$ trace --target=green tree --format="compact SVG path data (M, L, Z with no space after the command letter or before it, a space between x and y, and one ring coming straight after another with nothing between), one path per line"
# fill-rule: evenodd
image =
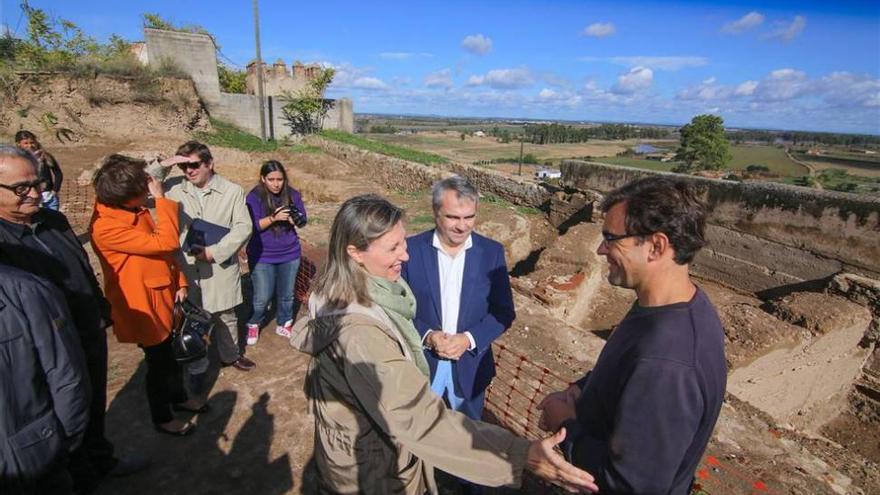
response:
M724 132L723 119L718 116L706 114L695 116L690 123L680 128L680 145L676 152L675 159L684 162L674 171L681 172L689 172L695 170L718 170L725 166L732 158L729 143Z
M331 68L325 68L320 70L315 78L311 80L307 86L293 94L285 91L284 95L290 101L282 107L283 116L291 130L295 134L310 134L318 132L322 129L324 117L333 105L333 101L324 98L327 87L331 84L336 71Z
M222 91L228 93L235 93L242 94L246 93L246 72L242 71L238 71L228 67L222 63L218 63L217 67L218 71L219 83Z

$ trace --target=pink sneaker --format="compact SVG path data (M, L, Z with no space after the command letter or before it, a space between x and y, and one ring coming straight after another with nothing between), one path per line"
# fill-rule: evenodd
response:
M253 345L257 344L259 337L259 326L255 324L247 324L247 345Z
M276 326L276 334L283 337L288 338L291 336L291 331L293 324L293 320L289 320L282 326Z

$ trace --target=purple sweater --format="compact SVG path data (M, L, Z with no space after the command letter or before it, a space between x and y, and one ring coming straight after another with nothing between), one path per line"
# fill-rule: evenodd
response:
M272 226L261 232L259 228L259 220L271 214L274 210L266 211L259 194L259 189L263 186L257 186L249 192L246 198L246 202L255 232L248 241L247 252L249 263L285 263L298 259L301 255L301 247L296 228L290 223L282 224L276 233ZM288 186L287 191L291 199L291 206L295 206L305 217L306 213L300 192ZM280 206L280 197L275 197L273 202Z

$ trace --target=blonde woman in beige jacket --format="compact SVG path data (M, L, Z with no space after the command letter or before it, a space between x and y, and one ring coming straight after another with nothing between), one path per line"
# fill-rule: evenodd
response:
M458 477L486 486L519 486L525 469L572 492L592 492L597 490L591 475L567 463L552 448L564 439L564 429L547 439L529 442L500 427L475 421L447 408L440 397L432 392L419 336L412 323L416 302L406 282L400 278L401 264L407 260L403 211L379 196L367 195L348 199L337 214L332 227L328 260L317 279L309 303L309 316L296 323L291 339L292 346L313 356L305 385L316 420L314 457L317 466L320 492L346 494L437 494L433 472L435 467Z

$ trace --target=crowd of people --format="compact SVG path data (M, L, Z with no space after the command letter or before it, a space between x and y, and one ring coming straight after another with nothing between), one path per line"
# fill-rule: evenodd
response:
M150 162L120 155L108 156L92 178L96 201L88 233L104 277L103 291L76 234L59 208L60 166L29 131L16 135L17 146L0 145L0 403L0 492L28 494L92 492L106 477L127 476L149 468L150 459L117 456L104 433L107 375L107 331L110 327L119 342L137 344L144 354L148 410L156 433L178 437L193 435L197 426L174 413L205 414L211 411L206 375L211 365L207 355L184 363L173 350L175 312L185 301L211 314L211 342L221 365L247 373L257 366L244 352L258 341L271 305L277 335L311 358L304 384L315 421L314 457L320 493L436 494L438 477L461 493L481 493L484 487L519 486L526 471L573 492L686 494L717 419L727 382L721 324L709 298L690 280L687 267L704 243L706 208L688 183L665 178L641 179L610 193L601 206L605 216L599 253L608 260L610 284L635 290L637 301L610 337L593 370L566 390L549 394L539 405L546 438L530 441L482 420L486 390L496 373L491 344L513 325L515 310L503 245L474 231L480 201L479 190L466 178L453 176L434 183L431 197L435 228L407 237L405 211L378 195L353 196L342 204L331 226L327 258L317 274L303 316L295 322L294 283L303 257L298 231L308 223L306 207L282 163L272 159L261 165L257 185L248 193L216 172L210 149L196 140L182 144L170 158ZM244 301L239 251L245 250L254 297Z

